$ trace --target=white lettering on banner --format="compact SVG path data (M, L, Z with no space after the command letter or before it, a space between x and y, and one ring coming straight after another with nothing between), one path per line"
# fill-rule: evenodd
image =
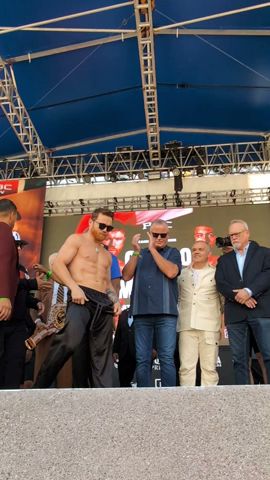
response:
M147 223L143 223L143 230L145 230L149 228L150 228L151 224L151 222L145 222Z
M191 264L192 256L191 251L190 249L185 247L185 248L180 249L180 252L182 264L183 266L187 266Z
M126 282L123 280L120 281L120 286L119 299L129 299L131 295L133 280Z
M9 183L1 184L0 182L0 195L4 195L7 192L9 192L13 190L13 185L11 184L7 184Z

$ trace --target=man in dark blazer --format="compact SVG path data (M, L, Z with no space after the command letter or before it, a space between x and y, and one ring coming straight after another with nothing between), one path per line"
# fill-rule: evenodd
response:
M219 259L216 271L216 282L218 290L225 298L224 314L232 352L235 375L237 384L250 384L249 367L249 326L252 331L264 360L269 384L270 378L270 249L259 245L255 242L249 240L249 232L248 225L242 220L232 220L229 226L229 234L234 251L224 255Z
M136 366L135 342L134 337L134 327L133 318L129 316L129 309L122 312L119 318L113 345L113 354L114 360L118 365L119 382L121 387L130 387L135 372Z

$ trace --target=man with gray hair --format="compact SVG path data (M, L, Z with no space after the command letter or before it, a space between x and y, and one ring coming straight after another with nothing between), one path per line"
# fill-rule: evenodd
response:
M201 385L206 386L217 385L219 379L216 367L217 363L221 326L221 298L217 290L215 280L215 268L208 263L208 257L210 249L209 245L204 241L196 241L192 248L192 265L182 270L180 277L178 278L179 292L179 316L178 323L180 363L179 378L181 386L195 386L196 380L196 370L198 359L200 359L201 377Z
M177 278L181 270L181 259L179 251L175 248L168 247L168 224L162 220L157 220L152 223L148 236L149 242L148 248L142 250L139 243L141 235L136 233L132 240L133 253L123 270L122 275L125 282L134 278L131 299L131 305L130 312L134 319L136 358L136 374L138 387L151 387L151 372L153 341L157 350L161 369L161 380L162 386L176 386L176 373L174 361L174 354L176 342L176 326L178 313L177 306L178 295Z
M231 220L229 227L229 235L233 247L233 251L224 255L219 259L216 271L216 281L218 290L225 298L224 314L229 336L230 345L232 350L234 371L237 384L250 384L249 367L249 327L251 328L263 358L267 372L268 384L270 380L270 249L259 245L255 242L249 240L250 233L247 223L242 220Z

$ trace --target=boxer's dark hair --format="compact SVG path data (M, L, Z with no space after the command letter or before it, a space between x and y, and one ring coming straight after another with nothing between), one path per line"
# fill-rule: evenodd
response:
M103 207L95 209L92 213L92 219L93 221L97 219L98 215L100 214L104 215L113 219L114 217L114 212L113 212L108 209L104 207L105 208L101 208Z

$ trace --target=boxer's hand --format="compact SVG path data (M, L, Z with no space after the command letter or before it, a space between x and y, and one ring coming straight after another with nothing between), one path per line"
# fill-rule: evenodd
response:
M121 314L122 310L122 308L120 303L119 301L116 303L114 303L114 315L118 316L119 315Z
M74 286L71 290L71 294L72 302L80 305L84 305L88 300L83 290L78 286Z
M2 298L0 302L0 321L4 321L8 320L11 314L12 306L9 298Z

